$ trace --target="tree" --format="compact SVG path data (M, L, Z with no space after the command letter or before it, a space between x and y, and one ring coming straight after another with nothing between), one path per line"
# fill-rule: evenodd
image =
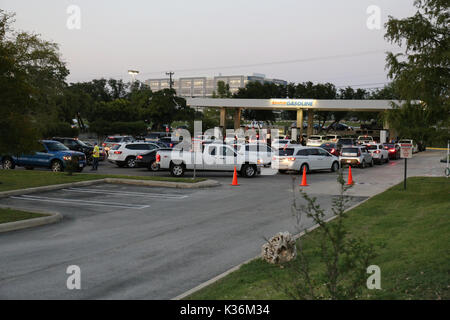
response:
M286 95L286 91L285 87L272 83L250 82L246 84L245 88L239 88L238 92L234 96L235 98L256 99L267 99L279 97L283 97ZM249 120L258 120L262 121L271 122L275 120L275 113L271 110L252 110L246 109L243 113L243 117Z
M386 31L385 38L390 42L404 47L404 53L396 54L388 53L386 60L386 66L389 70L388 75L393 81L399 97L407 102L402 106L397 107L387 114L387 119L398 132L400 136L409 137L417 141L428 142L435 136L448 135L450 108L449 97L450 75L450 13L448 0L415 0L414 5L417 10L414 16L403 19L396 19L391 16L386 24ZM424 103L418 103L414 100L420 100Z
M65 79L69 72L60 56L57 44L40 39L38 35L25 32L15 32L11 26L14 21L14 15L0 9L0 134L0 154L18 154L32 152L38 147L37 141L40 137L45 126L57 117L56 102L66 84Z

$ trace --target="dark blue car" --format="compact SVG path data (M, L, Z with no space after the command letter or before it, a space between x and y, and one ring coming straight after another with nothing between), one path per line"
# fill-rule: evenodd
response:
M76 166L75 171L81 172L86 165L86 158L84 153L70 150L60 142L51 140L40 140L41 149L31 155L26 155L14 156L6 155L1 158L1 162L4 169L13 169L17 166L25 167L27 169L32 169L36 167L50 168L52 171L57 172L63 171L66 169L68 162L73 161Z

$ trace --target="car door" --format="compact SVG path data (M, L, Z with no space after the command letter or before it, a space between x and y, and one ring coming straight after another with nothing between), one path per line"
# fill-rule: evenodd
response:
M205 149L202 166L201 168L204 170L217 170L216 159L217 161L216 157L218 153L217 146L213 145L208 145Z
M36 152L34 156L29 157L30 160L27 165L32 166L46 167L50 167L50 161L54 154L54 152L49 152L45 146L44 144L43 144L40 149Z
M311 149L299 149L295 155L296 161L295 159L295 164L294 169L296 170L300 170L300 168L303 163L307 163L310 169L312 169L311 164L311 160L309 156L309 150Z
M318 159L318 165L317 169L330 169L332 165L333 157L326 151L322 149L318 149L319 156Z
M319 166L320 168L320 158L322 157L324 157L319 155L319 150L314 148L310 148L312 149L308 149L308 158L309 166L310 170L316 170Z
M234 169L236 159L234 150L231 147L227 146L223 146L219 148L218 149L219 153L216 157L217 161L216 162L217 169L231 171Z
M364 161L368 164L370 164L372 160L372 157L370 153L367 148L363 147L365 148L361 148L361 152L364 158Z

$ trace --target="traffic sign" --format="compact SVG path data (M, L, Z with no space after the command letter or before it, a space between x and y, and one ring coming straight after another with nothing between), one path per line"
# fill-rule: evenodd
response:
M412 154L413 148L412 144L404 143L400 143L400 158L412 158Z

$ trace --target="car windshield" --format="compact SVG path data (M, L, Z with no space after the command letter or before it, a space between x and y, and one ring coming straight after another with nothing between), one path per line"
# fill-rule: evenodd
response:
M109 137L104 141L109 142L118 142L122 141L123 138L121 137Z
M273 141L279 144L285 144L289 142L288 140L280 140L276 141Z
M313 140L320 140L323 138L320 136L312 136L308 139Z
M376 150L379 148L375 145L368 145L367 148L369 150Z
M395 145L393 144L384 144L385 147L391 148L395 148Z
M325 139L334 139L338 138L334 135L329 135L325 137L327 138Z
M86 147L88 147L90 146L86 143L80 140L78 140L79 144Z
M340 139L339 142L340 144L344 144L351 145L353 144L353 140L351 139Z
M333 148L336 146L333 144L329 143L325 143L323 144L319 147L326 148Z
M62 144L63 143L58 142L54 141L56 142L46 142L45 145L49 151L62 151L71 150Z
M281 156L290 156L294 154L294 149L290 148L285 148L287 149L280 149L278 152L280 157Z

